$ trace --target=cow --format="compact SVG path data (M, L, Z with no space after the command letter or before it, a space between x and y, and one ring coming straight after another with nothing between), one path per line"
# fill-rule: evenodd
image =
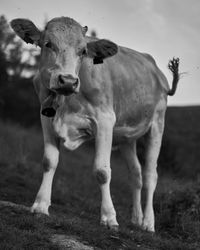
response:
M41 104L41 119L44 141L43 172L43 179L31 211L35 213L49 214L48 209L51 203L51 192L53 179L59 160L59 151L60 145L64 145L68 150L75 150L83 143L94 138L95 152L93 166L93 171L101 191L101 209L100 224L114 230L118 230L118 223L116 217L116 212L111 197L110 190L111 172L110 161L112 145L117 145L129 169L132 193L132 210L131 223L143 229L154 233L155 225L153 202L153 197L157 182L157 161L161 145L168 95L174 95L179 79L179 58L174 58L169 61L168 67L172 72L173 77L172 88L170 88L167 79L158 67L152 56L127 48L118 45L110 41L87 36L87 26L83 27L76 21L68 17L61 17L50 20L47 24L44 31L40 31L29 19L15 19L11 21L11 25L17 35L27 43L35 44L41 48L41 57L38 72L34 79L34 85ZM141 165L138 159L136 147L137 140L144 135L146 149L144 154L145 158L144 166L141 170ZM145 194L145 205L143 210L141 204L141 191L143 187Z

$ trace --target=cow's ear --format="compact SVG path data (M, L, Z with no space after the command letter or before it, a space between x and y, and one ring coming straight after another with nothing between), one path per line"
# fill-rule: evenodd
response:
M17 35L27 43L35 44L40 46L41 32L30 20L26 19L15 19L10 22L10 24L11 26Z
M105 58L110 57L114 55L118 52L118 46L114 43L108 40L102 39L100 40L99 40L87 43L87 53L89 57L93 58L95 64L95 60L98 64L98 60L101 64Z

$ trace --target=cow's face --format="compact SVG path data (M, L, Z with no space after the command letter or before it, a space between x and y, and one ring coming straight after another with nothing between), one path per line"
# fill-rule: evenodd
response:
M11 26L15 31L25 42L39 45L41 48L41 55L40 66L39 68L42 81L45 87L59 94L69 95L75 92L78 92L80 87L79 71L81 64L83 58L87 56L93 59L94 63L102 62L107 57L112 56L117 53L117 45L107 40L98 40L87 43L87 39L85 35L87 31L87 27L83 27L71 18L62 17L52 19L46 26L45 30L43 32L39 31L35 25L31 21L24 19L16 19L11 22Z
M42 77L47 87L56 92L60 94L68 95L79 90L80 82L78 75L82 59L86 53L86 46L85 35L87 28L81 26L73 20L68 18L60 18L58 19L54 19L48 23L42 37L42 49L41 54L40 69Z

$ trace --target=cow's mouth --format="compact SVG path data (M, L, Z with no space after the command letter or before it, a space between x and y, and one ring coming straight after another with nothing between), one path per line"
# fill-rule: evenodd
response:
M77 92L73 89L67 88L52 88L51 90L57 94L60 95L68 96L73 94Z

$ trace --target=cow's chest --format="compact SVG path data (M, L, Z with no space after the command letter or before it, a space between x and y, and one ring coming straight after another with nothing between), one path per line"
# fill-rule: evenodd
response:
M93 132L92 130L91 123L87 116L83 114L70 113L66 113L62 114L58 111L52 122L53 128L57 137L58 137L62 140L61 141L66 148L70 150L73 150L77 148L83 143L93 137Z

